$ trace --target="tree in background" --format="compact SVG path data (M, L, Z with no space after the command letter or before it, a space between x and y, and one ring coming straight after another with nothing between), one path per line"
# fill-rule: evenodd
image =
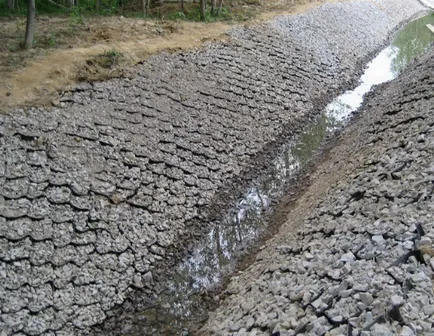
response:
M0 10L2 15L27 15L27 19L25 41L24 45L26 49L32 49L35 32L35 12L37 6L39 13L67 14L74 19L77 15L81 17L83 13L103 15L108 14L124 14L124 11L141 13L146 17L156 13L156 17L160 17L160 6L161 6L163 14L166 8L173 8L172 4L178 2L179 8L183 15L178 15L177 18L206 21L208 14L215 18L220 16L223 4L223 0L0 0ZM163 19L166 14L161 15ZM209 10L206 9L209 4ZM187 3L191 4L187 7Z
M219 16L223 5L223 0L219 0L218 8L217 11L216 16Z
M205 21L206 19L206 0L200 0L200 19L201 21Z
M35 11L36 13L35 4L35 0L28 0L27 15L26 33L25 38L25 49L31 49L33 44L34 35L35 27Z
M215 12L216 0L211 0L211 15L214 16L215 14Z
M9 0L7 1L8 9L11 12L15 10L15 0Z

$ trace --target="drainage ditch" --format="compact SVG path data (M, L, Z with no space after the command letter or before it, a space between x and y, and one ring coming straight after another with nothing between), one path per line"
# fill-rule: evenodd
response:
M240 256L240 251L259 239L267 227L267 220L273 209L274 200L280 199L296 176L316 155L327 138L337 130L343 127L362 104L365 96L375 86L389 81L395 78L416 58L424 54L434 43L434 35L425 26L430 23L434 25L434 15L428 15L411 22L398 32L390 45L385 48L372 60L367 65L357 87L338 96L325 108L323 112L296 137L284 144L266 172L250 184L244 196L235 203L230 211L223 215L213 226L209 232L190 254L175 269L173 278L167 281L164 292L160 294L158 301L145 311L138 313L134 320L138 328L150 335L167 334L173 335L177 334L188 335L192 324L199 324L207 318L206 309L208 305L203 302L203 293L216 289L224 277L234 271Z

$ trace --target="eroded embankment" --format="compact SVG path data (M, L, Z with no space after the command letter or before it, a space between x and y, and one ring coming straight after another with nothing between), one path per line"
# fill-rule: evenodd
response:
M132 296L144 304L151 303L162 289L158 280L167 276L167 265L178 258L183 245L205 230L210 219L208 215L217 194L246 173L265 155L264 150L281 136L295 130L326 102L328 97L350 82L358 71L358 63L381 46L391 31L403 21L424 8L415 1L381 0L374 6L369 0L326 6L298 17L277 19L271 25L233 30L231 43L214 45L195 53L156 56L137 68L135 77L82 86L64 96L62 106L52 110L36 109L12 111L0 117L0 273L1 327L7 334L46 335L80 334L110 318L112 309ZM125 334L130 326L127 322L113 332ZM108 328L120 326L116 314ZM133 300L135 308L143 307Z
M271 335L280 331L279 335L363 335L432 335L434 328L434 301L432 280L434 269L433 183L434 133L434 49L403 74L400 78L382 86L369 97L359 117L337 141L338 145L330 151L327 158L312 177L312 183L276 236L268 242L255 261L244 273L232 279L227 291L229 295L209 320L199 335Z

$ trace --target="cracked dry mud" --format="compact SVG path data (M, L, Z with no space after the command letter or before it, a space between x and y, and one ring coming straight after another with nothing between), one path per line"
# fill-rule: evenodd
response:
M434 264L433 186L434 180L434 49L397 79L382 86L369 97L358 119L347 129L313 178L314 182L274 239L270 240L258 255L256 261L244 273L233 279L227 289L228 297L210 317L207 324L198 334L205 335L357 335L363 336L398 335L434 335L434 303L433 286Z
M211 45L203 51L156 56L136 68L136 75L130 78L82 85L62 97L58 108L47 110L40 108L13 111L0 117L0 328L8 335L71 335L88 334L90 327L100 325L111 315L114 308L133 296L154 297L159 279L166 274L165 264L176 258L175 248L189 241L206 228L209 221L208 213L218 192L249 171L260 161L265 148L284 134L290 134L324 105L328 97L347 85L356 77L359 63L385 43L387 36L401 23L424 9L417 1L380 0L378 6L368 1L329 5L296 17L279 18L268 24L254 28L234 29L231 43Z

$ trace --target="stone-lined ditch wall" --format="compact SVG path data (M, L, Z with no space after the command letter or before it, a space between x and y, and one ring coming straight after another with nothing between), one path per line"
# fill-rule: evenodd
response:
M182 239L186 240L197 231L197 223L207 224L206 212L216 192L252 167L252 161L285 130L293 129L311 117L318 103L356 77L358 63L381 46L390 32L402 22L424 8L415 1L381 0L378 6L366 1L325 6L300 16L279 19L255 28L236 28L231 33L231 42L215 44L196 52L156 55L136 68L133 77L81 85L61 98L61 107L50 109L37 108L11 111L0 118L0 328L8 335L77 335L104 321L115 305L122 304L130 294L142 288L152 297L155 278L165 271L158 266L173 258L170 248Z
M433 290L434 262L433 188L434 176L434 49L397 79L382 86L369 97L358 120L346 130L326 161L315 174L315 181L306 193L311 195L299 201L300 207L279 232L258 255L256 261L240 276L233 278L226 293L232 293L210 317L200 335L293 335L434 335L434 294Z

